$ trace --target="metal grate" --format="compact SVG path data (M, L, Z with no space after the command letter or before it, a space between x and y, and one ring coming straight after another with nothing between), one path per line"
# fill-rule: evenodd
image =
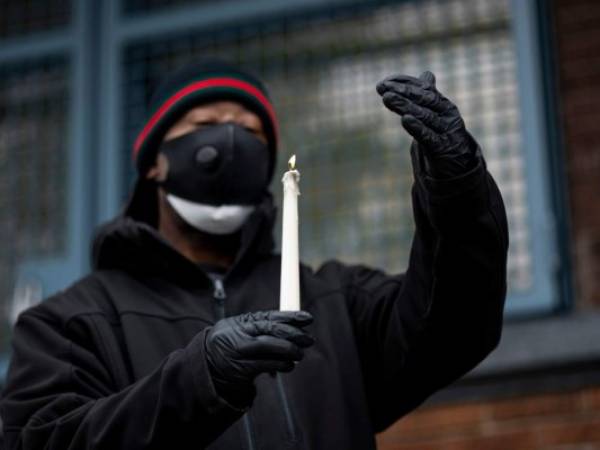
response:
M67 177L68 157L67 153L68 125L68 66L64 60L37 62L33 65L14 67L1 67L0 72L0 236L4 237L0 245L0 298L4 303L6 315L10 317L15 278L15 270L21 262L31 258L45 258L60 255L65 249L67 233L66 225L67 205ZM2 352L5 348L8 324L2 323L0 327Z
M471 131L482 145L491 171L499 182L508 208L511 232L511 248L509 258L509 285L513 292L525 292L532 284L532 262L527 215L526 184L517 95L516 62L508 0L438 0L381 5L311 18L278 21L204 32L130 46L125 53L126 131L128 149L145 115L145 103L152 88L165 73L186 62L202 56L217 56L231 60L251 70L268 82L282 125L282 137L278 173L283 173L288 156L296 152L301 173L301 254L306 262L315 265L330 257L373 265L394 272L403 270L406 266L413 227L410 193L412 178L408 152L410 142L397 117L385 110L374 90L377 80L397 71L416 75L427 68L437 73L439 89L457 102ZM272 189L278 197L281 189L277 177ZM133 173L130 168L125 176L130 182Z
M66 25L70 22L71 10L71 2L62 0L0 0L0 38L13 37L38 32L52 30L62 26Z

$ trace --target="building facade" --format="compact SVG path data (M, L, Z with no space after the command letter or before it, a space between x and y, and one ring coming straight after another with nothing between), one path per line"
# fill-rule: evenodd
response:
M490 169L500 185L507 207L510 228L509 287L504 338L498 350L481 366L380 436L381 449L440 448L593 448L600 439L592 424L600 420L598 363L600 354L600 218L598 170L600 159L597 133L600 74L600 9L593 0L293 0L226 0L219 3L199 0L32 0L0 2L0 235L6 237L0 245L0 368L6 369L12 324L19 312L89 272L89 242L96 226L119 213L135 175L130 157L132 142L145 116L148 97L165 72L207 55L232 60L266 80L281 120L282 141L278 172L282 173L289 155L296 152L302 173L301 224L301 255L313 266L331 257L369 264L393 272L405 269L413 228L409 191L412 181L408 152L410 141L395 117L384 110L375 91L376 81L397 71L416 75L425 70L436 72L439 88L458 104L471 131L481 144Z

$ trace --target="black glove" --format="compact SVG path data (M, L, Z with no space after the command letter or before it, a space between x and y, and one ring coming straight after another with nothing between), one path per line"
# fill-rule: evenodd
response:
M232 405L239 407L248 406L255 394L254 378L261 373L278 371L289 372L295 367L295 362L303 358L303 349L312 345L315 340L301 328L312 323L312 316L306 311L262 311L226 318L218 321L207 334L205 345L209 370L217 392Z
M424 154L428 173L435 178L450 178L464 174L476 164L475 150L478 146L466 130L464 122L457 107L437 90L435 84L435 76L427 70L417 78L405 75L395 75L387 78L377 84L377 91L382 97L383 102L388 109L402 116L402 124L408 133L413 137Z

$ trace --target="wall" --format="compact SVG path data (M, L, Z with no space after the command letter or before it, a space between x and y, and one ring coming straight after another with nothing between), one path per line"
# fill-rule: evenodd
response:
M573 392L559 393L499 400L491 402L424 408L400 421L378 438L378 449L383 450L528 450L536 449L551 450L588 450L600 448L600 388L589 388Z
M571 254L573 263L576 310L581 314L600 306L600 2L593 0L555 0L552 5L556 46L560 116L564 141L571 233ZM425 405L378 436L379 450L538 450L585 450L600 449L600 386L540 395L524 394L492 401L430 406Z
M572 254L575 267L575 284L578 303L582 308L600 306L600 208L598 204L600 198L600 2L592 0L556 0L555 9L559 61L560 97L562 104L565 143L567 151L567 170L571 208L572 242ZM596 207L591 207L595 202Z

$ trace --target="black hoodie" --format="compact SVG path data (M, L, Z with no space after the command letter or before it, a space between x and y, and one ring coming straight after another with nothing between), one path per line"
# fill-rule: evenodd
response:
M329 262L316 271L301 266L301 305L316 318L308 330L317 340L291 374L261 375L256 381L257 393L249 410L239 410L220 398L213 387L205 359L204 340L208 328L219 318L244 312L278 308L280 258L272 253L273 208L267 200L244 226L243 250L224 280L225 298L208 276L167 244L153 227L128 217L120 217L105 227L95 243L96 270L74 285L21 314L14 331L14 351L1 404L7 449L200 449L375 449L374 435L423 402L429 396L475 366L499 343L506 284L507 225L502 199L481 158L475 168L460 178L441 181L428 178L417 167L413 201L416 228L407 273L393 276L369 268Z

